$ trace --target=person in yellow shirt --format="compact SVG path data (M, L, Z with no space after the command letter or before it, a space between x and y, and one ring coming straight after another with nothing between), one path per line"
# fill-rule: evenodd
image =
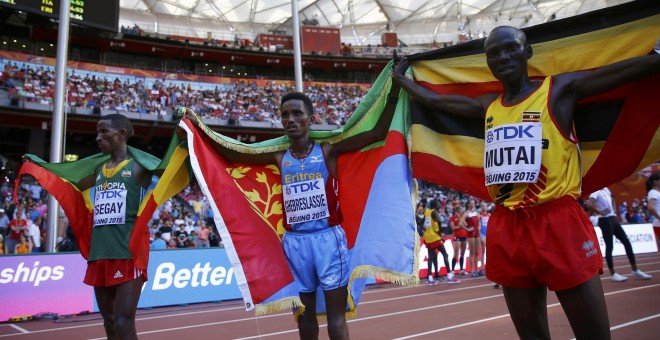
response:
M14 253L17 254L29 254L31 251L31 245L28 241L26 236L23 233L21 236L21 242L15 246Z
M454 274L451 270L449 263L448 256L444 243L440 229L440 214L438 210L440 206L439 201L434 200L430 202L430 207L424 210L424 232L423 237L428 253L428 285L436 285L440 280L439 269L437 255L438 251L442 254L446 270L447 270L447 284L453 284L460 283L460 281L454 278ZM435 265L435 272L431 270Z

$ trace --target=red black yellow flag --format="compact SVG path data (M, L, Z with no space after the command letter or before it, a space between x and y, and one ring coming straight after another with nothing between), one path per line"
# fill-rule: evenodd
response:
M618 181L660 159L660 76L656 75L639 80L603 94L588 98L580 103L575 115L575 127L581 151L583 174L582 193L587 194ZM529 63L530 78L537 79L561 73L592 70L615 62L651 53L660 33L660 3L651 1L638 1L524 29L535 53ZM413 176L449 187L485 199L489 197L484 185L483 161L485 128L483 119L468 119L432 111L413 99L411 104L412 118L412 150ZM502 93L502 87L487 68L482 39L429 52L409 56L416 83L442 94L459 94L474 97L488 93ZM533 112L526 112L523 118L532 122L536 117Z

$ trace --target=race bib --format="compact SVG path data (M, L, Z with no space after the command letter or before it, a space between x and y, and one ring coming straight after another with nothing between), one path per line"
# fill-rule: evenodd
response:
M427 229L432 226L432 222L431 217L425 217L424 224L424 229Z
M288 224L298 223L316 220L329 217L328 206L326 196L324 180L321 178L312 180L297 182L289 184L283 184L283 196L286 215Z
M486 131L484 165L486 186L509 183L536 183L541 166L542 136L542 123L533 123L522 123L503 125L490 129Z
M95 192L94 211L94 226L103 225L111 225L124 224L126 217L126 203L127 189L107 189L109 190L99 191Z

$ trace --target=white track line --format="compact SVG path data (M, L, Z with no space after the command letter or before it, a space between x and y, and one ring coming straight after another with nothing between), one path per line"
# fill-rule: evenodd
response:
M470 286L438 291L414 294L370 301L361 302L361 305L391 301L408 298L425 296L435 294L443 294L455 291L465 290L486 287L490 287L491 283L486 284ZM219 312L240 309L244 309L243 306L236 307L220 308L208 310L188 312L137 318L136 321L159 319L205 313ZM207 326L237 322L242 322L266 318L284 316L290 315L290 313L287 312L263 316L243 318L211 323L168 329L169 330L185 329L192 327ZM101 322L97 323L40 330L28 331L29 334L38 333L42 333L63 330L89 327L98 326L102 326ZM634 290L647 288L657 286L654 285L650 286L646 286L604 294L609 295ZM381 317L385 317L389 314L351 320L347 322L356 322ZM146 334L166 331L164 330L140 332L139 334ZM393 288L396 289L411 289L423 286L412 286L410 287ZM0 335L0 338L9 336L22 335L20 334L8 334L4 335ZM659 269L654 271L648 271L648 273L660 272ZM609 277L601 277L601 281L609 278ZM405 311L389 315L394 315L407 312ZM493 296L502 296L500 294ZM286 334L291 331L285 331ZM277 335L275 332L271 335ZM456 304L455 302L448 305ZM435 308L440 306L433 306ZM271 336L267 334L265 336Z
M28 331L23 328L12 323L13 324L9 324L9 326L21 332L22 333L29 333L29 331Z
M470 322L452 326L433 330L421 333L414 334L394 339L392 340L400 340L413 338L427 335L440 332L447 330L468 326L475 324L489 321L505 317L509 317L511 314L504 314L498 316L477 320ZM604 294L605 296L618 294L643 289L655 287L660 285L660 283L652 285L641 287L632 288L619 291L612 292ZM551 308L553 307L560 306L560 303L555 303L553 304L547 305L547 308ZM620 325L609 329L612 330L623 327L624 326ZM651 318L658 317L656 316L650 317ZM641 319L639 320L644 320L649 318Z

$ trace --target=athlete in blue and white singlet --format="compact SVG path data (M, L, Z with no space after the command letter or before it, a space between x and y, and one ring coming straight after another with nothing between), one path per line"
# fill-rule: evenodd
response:
M309 153L301 158L294 156L290 150L283 155L281 165L282 187L287 231L283 238L283 245L292 272L301 285L301 292L315 292L319 286L325 291L338 288L348 284L348 260L346 236L339 224L342 219L337 198L337 183L328 170L321 146L314 143Z

